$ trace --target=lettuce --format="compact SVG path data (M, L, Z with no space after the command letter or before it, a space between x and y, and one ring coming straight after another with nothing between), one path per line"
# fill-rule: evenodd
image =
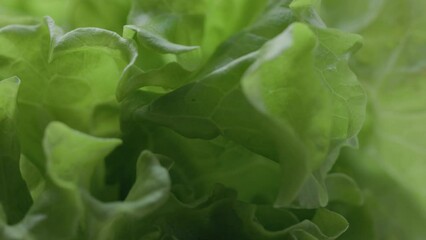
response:
M360 135L360 151L344 151L339 160L336 168L353 176L360 185L365 194L364 216L358 216L352 221L363 222L371 222L371 229L365 232L368 236L363 236L361 229L353 239L366 239L370 236L379 239L423 239L426 232L423 226L426 216L425 212L426 194L423 188L424 178L424 151L425 141L423 124L425 101L421 93L425 87L424 64L425 54L423 26L426 20L419 12L426 4L422 1L360 1L351 5L343 5L337 1L323 1L322 14L329 25L361 34L364 38L365 45L353 59L351 63L369 97L366 123Z
M421 91L421 32L410 17L401 12L401 19L409 19L399 28L389 28L399 20L388 17L401 5L416 11L418 6L398 2L384 9L383 1L357 2L348 7L338 1L292 0L168 0L123 0L13 1L0 2L0 239L57 240L119 240L123 239L154 240L239 239L243 240L313 239L322 240L345 239L388 239L392 236L403 239L421 239L424 195L417 189L421 182L421 135L420 126L422 102L413 99L413 91ZM384 36L389 39L388 44L379 42ZM401 165L401 158L414 163ZM416 87L406 83L410 76ZM411 220L410 231L403 228ZM389 217L393 210L397 219Z

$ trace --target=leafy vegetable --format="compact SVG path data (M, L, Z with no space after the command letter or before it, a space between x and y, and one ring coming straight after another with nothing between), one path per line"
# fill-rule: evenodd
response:
M337 1L324 1L323 15L329 24L350 31L356 31L365 37L365 45L352 61L352 66L358 75L369 95L368 119L361 134L359 151L346 151L336 168L349 173L355 177L365 191L368 191L365 207L372 222L373 232L378 239L422 239L426 231L422 224L425 220L426 195L422 187L424 182L424 150L425 140L423 127L425 102L422 92L425 87L424 67L425 51L424 45L425 33L423 26L426 22L419 12L426 4L422 1L361 1L351 6L343 5ZM356 239L366 238L359 234Z
M422 90L423 37L420 1L358 1L349 3L332 0L213 0L194 1L190 0L120 0L16 1L6 0L0 3L0 182L0 239L57 240L114 240L118 239L153 240L239 239L243 240L364 239L423 239L426 195L418 188L422 182L422 100L413 98Z
M15 75L19 76L22 82L19 93L18 102L20 118L18 123L23 152L28 157L42 170L43 160L41 148L41 140L45 126L52 120L60 120L75 128L101 136L119 135L118 107L114 97L114 89L123 70L135 54L130 44L115 34L101 29L78 29L61 36L60 30L54 24L51 19L47 18L38 25L11 25L1 29L0 34L2 65L0 69L0 74L3 78Z

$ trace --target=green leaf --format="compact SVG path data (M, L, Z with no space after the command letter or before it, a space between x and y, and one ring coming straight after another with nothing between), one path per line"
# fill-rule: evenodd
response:
M47 19L42 23L35 25L13 25L0 29L0 57L3 61L0 67L0 77L18 75L22 81L20 93L18 97L18 105L20 116L18 124L23 153L43 172L43 154L41 146L41 140L44 129L50 121L59 120L79 130L99 136L119 136L118 104L115 100L115 90L119 80L126 66L132 62L136 56L135 50L131 44L114 33L104 30L92 28L80 29L68 33L63 36L59 35L60 30L56 28L51 19Z
M26 183L31 194L32 199L35 200L38 198L43 191L45 187L45 183L43 175L41 173L37 167L28 159L23 155L21 155L20 162L20 171L24 180Z
M216 1L205 1L205 10L206 8L205 17L204 32L203 39L201 44L204 54L208 56L215 51L216 47L222 42L233 35L235 33L240 31L254 22L267 5L268 1L264 0L251 1L247 0L220 0Z
M317 27L321 27L324 28L325 26L318 14L316 10L317 9L320 2L319 0L293 0L290 5L290 8L294 11L296 16L302 21L310 24Z
M138 28L137 26L127 25L125 29L124 35L127 36L132 37L132 31L136 32L137 36L141 43L157 52L161 53L165 53L178 54L193 51L199 48L196 46L186 46L173 43L149 31L142 28Z
M6 231L3 232L5 239L67 239L74 239L79 233L79 226L84 216L85 211L80 191L90 191L89 181L95 176L94 168L98 167L107 154L113 150L121 141L117 139L105 139L89 136L74 130L63 124L58 122L53 122L48 125L44 138L43 143L46 156L46 173L44 176L45 186L35 201L29 212L19 224L6 227Z
M355 31L364 37L365 46L356 56L352 63L352 67L359 77L368 93L369 99L368 120L360 136L360 151L346 153L342 158L341 167L354 177L364 191L369 193L366 198L366 208L373 219L374 233L379 239L422 239L426 232L423 226L426 216L426 192L423 187L424 183L425 153L424 149L426 145L424 128L426 99L422 94L426 88L424 76L426 49L424 44L426 33L423 27L426 21L421 11L426 5L424 1L357 1L345 6L338 1L326 0L322 12L330 25L347 30Z
M337 201L355 205L361 205L363 202L363 195L361 191L353 179L348 176L344 174L338 173L332 173L327 176L326 180L326 184L329 196L330 201Z
M123 77L119 84L117 92L117 99L120 101L124 100L126 97L133 93L137 90L144 87L159 87L165 91L172 90L182 86L189 81L190 72L184 69L178 64L176 62L172 62L159 69L157 69L145 72L141 70L136 67L132 67L126 74L130 77Z
M165 63L176 61L180 63L185 69L192 70L196 70L207 59L215 52L220 43L252 24L261 13L265 10L268 1L264 0L253 1L241 0L197 1L185 1L181 0L169 2L147 1L141 1L135 0L129 16L129 21L131 25L125 27L125 31L124 35L130 38L136 37L139 46L140 56L150 56L150 61L141 59L139 66L145 70L149 67L153 67L152 62L157 62L156 68L161 67Z
M321 47L316 48L317 37L306 25L295 24L266 44L260 51L241 56L208 74L201 70L194 83L188 84L158 99L148 106L144 106L135 112L136 118L142 121L166 126L187 137L193 138L212 139L220 135L237 142L250 150L281 163L283 175L281 194L276 202L281 206L289 205L293 201L306 181L306 194L298 204L311 207L327 204L327 193L325 188L324 177L333 163L341 146L350 138L354 137L360 128L365 98L352 73L344 62L350 50L357 41L352 38L331 50L325 50ZM328 71L323 68L330 67L320 62L323 57L330 64L341 64L334 69ZM341 119L347 120L336 130L332 129L332 123ZM345 99L338 94L357 90ZM331 36L341 33L317 31L323 35ZM326 59L333 54L342 54L341 58ZM304 64L305 69L296 70L300 64ZM319 168L318 176L310 175ZM313 189L319 189L312 196ZM208 64L205 68L209 69L212 65ZM241 90L240 81L243 85Z
M129 25L124 28L124 36L128 38L135 39L138 44L139 56L146 56L138 58L137 65L144 71L159 68L170 62L177 62L184 68L188 70L193 70L197 68L200 62L201 55L197 49L202 35L202 17L203 5L202 1L186 1L160 2L151 0L147 1L134 0L132 6L132 8L129 14Z
M157 234L166 239L204 239L208 240L219 239L266 240L291 239L292 236L300 235L298 232L311 235L314 239L329 240L336 239L347 227L347 223L340 215L325 209L318 210L313 216L305 219L299 223L297 217L292 213L285 210L273 209L269 209L241 202L235 200L235 192L218 185L209 196L195 203L189 204L185 204L174 198L170 198L167 204L156 212L149 218L139 222L138 223L139 228L129 225L123 235L127 237L134 235L144 236ZM325 221L331 225L321 224L316 225L318 221ZM273 221L274 226L270 226Z
M343 233L347 229L349 225L345 218L342 216L336 213L326 209L322 208L318 210L317 211L312 221L314 223L321 229L324 234L325 235L329 237L329 239L335 239Z
M95 176L94 168L99 166L108 153L112 151L121 141L117 139L104 139L92 137L76 131L59 122L53 122L48 125L45 134L43 144L47 159L46 168L47 172L46 181L46 189L35 203L27 218L37 214L46 214L46 219L38 224L33 234L40 239L51 239L75 236L77 233L77 228L85 210L83 209L82 200L79 192L81 187L86 191L90 191L89 181ZM56 233L46 232L37 232L38 228L45 231L53 228L55 226L60 226Z
M43 143L44 149L47 159L46 167L48 172L56 182L66 184L71 184L89 189L92 176L95 172L95 169L107 155L110 152L122 142L117 139L102 139L85 135L70 128L59 122L53 122L48 125L46 130Z
M416 2L377 0L343 4L334 0L326 0L323 8L318 0L104 0L48 0L44 1L4 0L0 4L0 80L0 105L0 133L0 163L0 173L8 182L0 183L0 238L8 240L114 240L118 239L207 240L303 240L366 239L387 238L418 239L423 229L424 218L422 191L414 192L419 187L421 176L406 180L395 169L419 174L395 159L380 165L376 159L414 156L393 149L382 140L390 138L377 133L385 129L401 128L401 123L375 109L387 108L415 112L422 108L422 101L405 100L412 89L399 82L400 77L420 79L422 68L421 25L409 14L417 12ZM340 151L344 147L358 147L358 135L365 119L366 95L351 67L361 76L372 100L367 124L361 136L362 152ZM348 61L361 46L361 37L327 27L316 11L321 10L330 26L349 27L367 36L365 48L348 67ZM409 128L402 135L415 138L414 152L421 148L421 139ZM52 15L62 28L57 27L49 17L39 21L41 15ZM388 55L380 54L394 46L399 50ZM379 44L370 39L382 39L381 34L390 40ZM409 230L402 231L403 221L411 225ZM393 197L391 186L398 190L399 197ZM12 80L15 75L21 79L20 86ZM403 10L395 19L391 11ZM16 108L18 115L16 123L13 114ZM400 87L397 91L389 92L394 86ZM411 50L412 45L421 51Z
M124 29L124 36L128 38L135 39L138 44L139 56L145 56L138 58L135 65L126 73L128 76L124 77L118 89L117 95L119 100L121 101L130 94L130 89L135 89L144 86L149 87L149 83L155 87L160 83L157 81L153 82L148 80L147 77L155 79L161 77L161 87L170 88L180 87L182 83L186 83L194 79L188 78L184 72L193 71L194 69L185 64L187 57L181 59L183 55L188 55L188 58L196 57L197 52L190 53L181 53L177 55L171 54L161 54L142 44L144 40L137 37L137 31L154 31L156 35L160 36L158 30L162 33L174 25L169 26L166 21L159 21L160 27L153 23L154 27L151 27L151 20L149 20L146 27L132 27ZM215 54L203 68L201 74L208 74L219 66L225 65L231 61L242 56L258 49L269 38L276 35L289 24L292 19L292 15L288 8L288 3L285 1L270 4L264 14L246 31L241 32L228 40L218 48ZM214 27L215 31L206 31L205 34L216 34L217 27ZM145 15L135 10L135 14ZM144 9L149 9L153 6L149 5ZM246 1L240 1L241 4L246 4ZM165 7L164 11L171 10ZM196 64L201 65L197 59ZM211 24L215 24L213 18ZM224 24L221 20L219 24ZM161 53L166 50L160 50Z
M157 157L148 151L143 151L137 162L137 167L136 171L137 177L125 200L121 202L103 203L95 199L85 195L85 200L89 210L88 223L88 228L92 231L87 233L87 239L118 239L117 236L128 223L134 226L135 222L146 218L150 215L165 203L169 197L170 181L168 172L165 168L161 166Z
M328 146L330 135L332 111L330 97L320 78L316 73L314 63L314 49L316 45L316 38L312 31L306 26L301 24L293 24L282 34L265 44L260 51L260 55L255 63L250 68L243 79L243 89L252 104L261 112L277 123L277 127L285 133L286 142L294 142L292 147L287 146L280 156L287 156L287 160L281 160L283 175L289 178L282 182L287 185L284 189L298 189L307 178L307 174L321 164L328 151ZM292 199L286 199L290 191L282 191L281 201L288 203ZM291 175L301 177L297 180L291 179ZM327 200L320 199L320 205L324 205ZM313 203L301 203L305 205L310 205ZM304 65L303 69L298 67Z
M342 234L338 239L346 240L369 239L379 239L380 237L375 233L374 226L373 217L368 206L364 204L360 206L356 206L338 203L330 203L329 208L345 217L349 223L349 227L347 231ZM364 198L367 198L366 194L363 194Z
M29 208L32 202L29 192L25 184L19 171L19 165L20 151L15 120L16 102L20 80L16 77L5 79L0 81L0 202L8 223L13 224L21 220Z
M234 143L220 137L210 141L195 139L189 139L181 136L170 130L150 128L150 140L151 150L155 152L169 157L173 161L173 165L170 171L173 183L173 193L181 200L187 202L209 194L215 185L219 183L238 191L238 199L247 202L251 202L259 204L271 204L274 202L276 193L279 188L280 170L279 164L259 155L253 153Z

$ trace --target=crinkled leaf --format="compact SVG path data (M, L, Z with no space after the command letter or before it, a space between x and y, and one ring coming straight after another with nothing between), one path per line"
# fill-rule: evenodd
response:
M157 52L164 54L168 53L173 54L178 54L193 51L199 48L196 46L186 46L173 43L156 34L137 26L127 25L125 28L125 33L124 35L129 37L129 38L133 37L132 34L137 34L137 39L144 45L152 49Z
M45 134L43 144L47 162L46 166L48 174L57 182L79 186L86 189L90 189L90 183L95 172L95 169L107 155L110 152L122 142L117 139L104 139L93 137L71 129L63 124L58 122L53 122L48 125Z
M123 77L119 84L117 94L117 99L120 101L124 100L126 97L133 93L137 90L144 87L158 87L166 91L173 90L183 85L189 81L190 72L182 68L178 63L172 62L159 69L154 70L150 71L144 72L136 67L132 67L125 75L129 77Z
M50 19L46 19L43 23L36 25L12 25L0 29L0 54L2 61L0 68L0 77L7 77L16 74L22 81L18 102L20 116L18 124L23 153L42 170L43 154L41 148L41 140L45 126L52 120L60 120L79 130L102 136L118 136L118 105L115 100L115 90L123 70L135 56L135 51L129 43L114 33L104 30L92 28L80 29L70 32L62 36L58 35L58 30Z
M46 239L74 239L80 234L79 226L85 213L80 191L90 191L88 183L94 176L94 167L104 159L106 155L114 149L121 141L117 139L105 139L89 136L74 130L63 124L58 122L52 122L47 126L43 141L43 144L46 157L46 173L44 176L45 186L35 201L29 212L19 224L5 227L3 234L3 239L33 239L37 240Z
M188 202L209 194L212 189L218 182L230 188L238 190L238 199L248 202L252 202L262 204L272 204L279 186L280 171L279 164L261 156L253 153L236 144L221 138L209 141L185 138L167 129L158 129L150 128L152 151L159 153L170 158L174 161L171 170L171 175L173 183L173 191L176 196L183 201Z
M165 39L152 42L155 44L168 41L183 45L180 48L185 51L185 46L201 46L203 56L209 56L221 42L253 22L253 21L266 6L267 0L252 1L242 0L196 1L187 1L181 0L170 2L146 1L135 0L133 6L131 13L129 17L131 23L141 27L145 40L152 39L152 36L159 35Z
M347 54L345 46L339 46L343 56L330 62L341 64L341 71L326 72L327 76L321 74L323 66L316 65L316 35L304 25L295 25L264 46L259 53L254 52L240 57L208 74L202 70L195 83L188 84L160 98L148 106L142 107L134 113L142 120L166 126L187 137L208 139L212 139L220 134L241 144L251 150L281 163L283 171L282 190L278 202L284 206L291 203L305 181L314 186L307 186L309 190L318 189L319 193L308 192L306 198L300 200L300 205L313 207L326 204L327 200L325 185L321 174L325 174L333 163L342 142L355 135L359 127L365 99L362 90L354 93L356 100L342 107L335 107L332 98L336 91L347 91L346 87L353 88L357 87L354 77L345 64L337 61L343 61ZM264 93L258 93L257 79L265 80L265 91L272 111L261 105L264 100L256 100ZM346 119L352 119L344 122L346 128L340 128L336 131L330 129L336 114L344 114ZM260 59L247 71L244 81L244 93L239 85L243 74L256 58ZM319 180L309 174L321 166L325 164L324 169L319 174ZM304 71L293 71L297 65L305 64ZM350 82L344 84L331 82L340 79ZM342 44L352 48L351 43L357 43L350 38L351 42ZM265 64L265 73L256 70ZM328 55L318 47L318 55ZM283 91L275 91L281 87L273 84L283 84ZM347 80L339 76L348 74ZM331 88L328 84L335 84L336 89ZM249 102L244 94L253 99ZM276 67L267 67L273 65L275 60ZM276 76L282 76L278 82ZM334 136L335 132L343 136ZM304 81L299 76L305 76ZM300 107L285 107L294 105ZM306 122L299 121L306 118ZM338 99L336 105L342 100ZM351 105L355 105L353 110Z
M295 192L306 179L309 172L318 167L328 152L328 144L330 136L332 113L330 96L316 72L314 64L314 50L316 43L315 35L304 25L293 25L287 31L265 44L257 60L246 73L243 79L243 89L250 101L257 109L275 122L283 131L288 142L293 142L293 146L286 146L280 157L286 156L286 160L281 160L283 175L289 178L282 182L288 185L281 191L283 195L279 201L288 202L292 200L288 198L288 189L293 188ZM323 194L318 192L321 206L327 201L326 196L320 196ZM297 176L298 180L291 179L291 175ZM309 205L316 204L306 202L301 205ZM317 199L319 198L310 196L309 199ZM303 69L298 67L304 65Z
M249 29L234 36L219 47L214 55L202 69L200 74L208 74L218 68L227 64L233 60L258 49L262 44L270 38L276 35L289 24L293 17L291 12L288 7L288 1L279 1L270 3L264 13ZM118 99L121 101L130 94L130 89L135 89L141 85L146 86L150 84L157 85L157 83L153 83L146 79L147 76L152 76L155 80L158 75L162 77L162 83L167 88L171 86L175 87L182 86L175 83L184 83L194 79L182 75L173 73L182 73L192 69L185 70L186 68L184 64L172 54L161 54L144 46L137 38L137 32L140 27L125 28L124 36L128 38L134 38L138 43L139 57L134 66L127 73L128 77L123 78L117 93ZM205 34L217 34L218 29L215 26L212 31L205 31ZM186 54L191 58L191 52L183 54L179 53L181 57ZM246 4L246 1L240 1L241 4ZM210 24L215 25L214 20ZM223 24L222 19L219 24ZM215 9L210 11L214 13ZM164 22L167 28L167 22ZM219 4L227 4L221 2ZM198 60L197 64L201 64Z
M63 227L63 232L58 228L57 236L67 237L76 236L79 222L83 215L84 211L81 198L79 191L80 187L89 191L88 181L94 177L94 167L101 163L108 153L112 151L121 141L117 139L105 139L92 137L72 129L61 123L53 122L48 125L45 134L43 144L47 160L47 175L46 179L47 183L46 189L35 204L28 217L36 213L41 214L46 214L46 221L41 221L39 228L45 230L51 229L56 225ZM36 236L40 239L54 239L55 234L47 232L42 235L35 230ZM67 214L56 215L65 209ZM49 199L48 195L57 196L58 198ZM63 215L71 217L64 218ZM46 234L45 238L41 237Z
M299 223L297 217L292 213L285 210L269 209L248 204L236 200L235 192L217 185L213 192L206 198L200 201L189 204L185 204L173 197L162 207L149 217L133 224L128 224L120 233L119 231L117 237L129 239L133 236L139 236L143 239L184 239L188 240L197 239L204 239L208 240L212 239L270 240L289 239L297 232L301 232L315 236L313 239L328 240L336 239L347 227L347 223L340 215L325 209L320 209L312 216ZM330 227L325 224L317 224L318 221L324 221L330 224ZM270 226L273 221L274 226Z
M147 151L142 152L137 162L137 167L136 171L137 177L135 182L126 198L123 202L102 203L86 195L86 203L89 209L89 214L87 222L88 226L92 231L87 233L87 238L103 240L112 239L120 239L119 234L126 225L130 224L134 226L135 221L146 218L164 204L168 199L170 187L170 181L168 172L164 167L160 165L159 161L155 155ZM127 235L126 239L130 237L134 239L135 235Z
M366 207L373 220L374 231L378 239L422 239L426 232L423 226L426 216L426 193L424 189L425 149L426 144L424 127L426 99L424 95L426 79L424 74L426 50L424 42L426 34L424 27L426 20L422 11L426 6L424 1L390 1L386 0L364 1L355 1L345 5L342 1L325 0L322 13L328 24L350 31L355 31L363 36L365 45L352 62L352 67L358 75L369 95L368 123L360 134L360 151L347 153L341 160L345 171L352 175L364 191L370 192L366 198Z
M364 233L356 233L372 221L369 208L374 208L374 195L366 195L367 206L348 206L344 203L359 204L362 199L361 193L351 178L340 173L328 174L343 146L357 146L357 134L364 120L365 96L355 76L347 65L348 58L361 46L358 36L327 28L317 14L320 1L310 0L179 0L167 1L145 0L74 0L55 2L59 7L38 1L28 2L4 0L0 5L0 27L14 22L19 24L0 28L0 79L16 75L23 79L17 107L22 117L17 127L24 150L21 156L20 168L34 202L28 214L17 225L8 225L6 214L0 211L0 238L37 240L62 239L82 240L97 239L171 239L175 240L208 239L309 239L332 240L338 238L348 227L347 221L336 212L347 214L356 225L349 233L360 238L372 236L371 228ZM95 28L76 29L65 34L48 19L39 24L32 18L56 9L55 15L65 31L80 26L101 27L120 33L124 26L123 38L109 31ZM330 199L333 211L323 208ZM341 170L345 173L347 164L341 163ZM117 125L121 113L121 130ZM104 137L119 137L122 141ZM215 187L218 182L226 187ZM4 5L13 6L5 11ZM357 216L352 214L362 208Z

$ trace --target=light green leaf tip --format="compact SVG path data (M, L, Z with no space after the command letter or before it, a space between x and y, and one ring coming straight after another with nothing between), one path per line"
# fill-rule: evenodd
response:
M159 208L165 204L169 197L171 185L171 181L168 170L162 166L156 156L152 153L148 151L143 151L139 157L137 163L137 177L135 182L125 200L109 203L103 203L87 195L83 195L87 205L90 209L88 217L90 230L96 229L96 231L89 232L90 239L96 239L103 240L116 239L114 236L127 227L123 224L130 222L134 222L139 220L143 220Z
M59 122L51 122L46 129L43 144L47 160L47 170L53 179L59 182L69 183L84 187L88 189L90 185L91 178L96 168L107 155L116 147L121 144L121 140L112 138L108 139L93 137L77 131L70 128L64 124Z

